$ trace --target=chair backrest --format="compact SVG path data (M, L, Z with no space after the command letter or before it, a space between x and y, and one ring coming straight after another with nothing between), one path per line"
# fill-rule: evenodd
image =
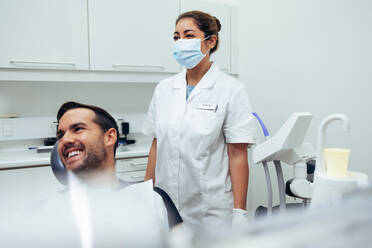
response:
M67 185L67 172L60 158L58 151L58 142L56 142L52 150L51 155L51 159L50 161L52 169L54 175L61 184L66 185Z
M183 221L175 205L172 200L167 193L163 190L157 187L154 187L154 191L158 193L162 198L166 208L167 209L168 219L169 228L171 228L177 225L178 224L183 222Z

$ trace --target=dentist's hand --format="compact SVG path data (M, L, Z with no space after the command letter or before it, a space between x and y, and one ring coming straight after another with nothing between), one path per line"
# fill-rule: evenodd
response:
M242 209L235 208L231 211L233 211L232 228L234 229L238 227L243 224L248 222L248 213L247 211Z

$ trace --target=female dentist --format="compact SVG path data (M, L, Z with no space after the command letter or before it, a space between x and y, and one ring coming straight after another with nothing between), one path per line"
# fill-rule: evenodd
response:
M228 224L243 219L246 214L246 202L249 172L247 158L247 146L254 143L254 131L250 124L252 118L250 105L245 86L237 80L222 72L216 64L210 61L210 55L217 50L219 41L218 36L221 26L218 19L206 13L198 11L191 11L182 14L177 18L174 36L174 58L187 69L176 75L162 81L156 87L142 131L147 135L152 135L153 141L150 150L145 180L153 180L155 185L168 193L179 211L185 225L192 226Z

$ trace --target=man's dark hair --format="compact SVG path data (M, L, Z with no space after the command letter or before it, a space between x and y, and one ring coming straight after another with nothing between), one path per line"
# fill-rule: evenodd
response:
M115 155L119 140L119 132L118 127L115 120L108 112L103 109L93 105L88 105L76 102L74 102L70 101L63 104L60 108L57 114L57 119L58 123L64 114L69 110L79 108L84 108L92 110L95 114L95 118L92 120L103 130L101 131L105 132L111 128L115 128L115 129L117 133L117 138L114 149L114 157Z

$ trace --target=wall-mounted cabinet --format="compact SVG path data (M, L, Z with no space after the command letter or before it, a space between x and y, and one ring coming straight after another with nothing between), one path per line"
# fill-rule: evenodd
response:
M114 0L109 2L98 0L89 0L89 22L91 70L120 71L161 72L179 72L180 68L172 56L172 52L174 25L174 20L177 18L179 10L179 2L174 0L151 1L145 0L128 1ZM163 10L166 14L162 14Z
M208 1L197 0L165 0L159 1L139 0L135 1L123 0L102 1L98 0L67 0L63 1L55 0L2 0L0 4L0 32L2 36L0 40L0 81L45 81L110 82L157 82L162 79L180 71L180 67L172 56L173 41L172 36L176 19L180 12L195 9L206 11L216 16L221 20L222 28L220 35L220 48L212 57L225 72L236 74L237 53L234 53L236 44L235 20L232 7Z
M48 69L77 70L89 70L88 49L88 34L86 0L66 0L62 1L54 0L2 0L0 3L0 68Z

